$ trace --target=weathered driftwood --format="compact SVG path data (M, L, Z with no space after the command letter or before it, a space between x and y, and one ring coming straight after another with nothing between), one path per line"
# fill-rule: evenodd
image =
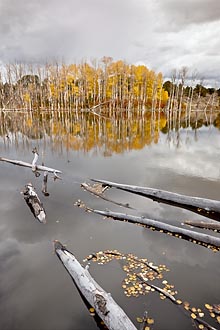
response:
M34 169L34 171L46 171L52 173L63 173L59 170L48 167L40 165L37 165L33 166L33 164L22 161L8 159L6 158L0 157L0 161L2 161L10 163L15 165L22 166Z
M125 191L139 195L144 197L149 198L155 201L179 207L186 209L201 215L215 220L220 222L220 201L208 199L197 197L183 195L162 190L158 189L122 184L104 180L91 179L92 181L101 183L105 186L112 187Z
M42 192L44 195L45 196L49 196L49 194L47 190L48 173L49 172L45 171L44 174L42 188Z
M144 280L142 276L137 275L137 276L141 282L141 283L145 283L156 291L163 295L167 298L173 303L177 305L181 308L183 308L182 303L180 300L178 300L172 295L167 291L155 285L150 283L150 281L148 281ZM198 330L199 328L199 324L201 324L205 327L203 329L213 330L217 330L217 329L199 317L194 314L194 318L192 320L197 323L195 325ZM193 313L189 310L184 310L185 313L188 312L187 314L191 319L191 313Z
M55 251L57 255L68 272L69 273L78 289L88 302L95 310L96 312L106 325L109 330L137 330L137 329L125 313L117 304L112 298L110 293L105 292L96 282L92 277L86 268L83 268L72 253L67 250L60 242L56 241L54 243Z
M218 223L211 222L197 221L193 221L187 220L183 222L185 223L184 224L194 227L205 229L212 230L218 232L220 232L220 224Z
M38 158L39 155L36 148L35 147L32 151L33 155L34 153L34 158L32 162L32 171L35 172L37 171L36 166L36 165Z
M94 195L106 201L110 202L119 206L131 209L134 209L127 203L125 204L109 199L103 195L103 194L107 187L102 187L102 191L100 188L99 190L95 187L93 187L89 185L86 183L82 183L81 186L84 189Z
M220 250L220 238L205 234L196 232L186 229L163 223L159 221L142 217L141 217L114 212L97 210L90 208L87 210L102 216L114 219L114 220L125 221L132 223L139 224L144 226L155 230L172 235L172 236L187 240L201 245L207 247L212 248L215 250Z
M28 183L25 187L23 191L24 198L31 211L35 217L38 221L44 224L46 223L46 214L42 204L32 184L30 183Z

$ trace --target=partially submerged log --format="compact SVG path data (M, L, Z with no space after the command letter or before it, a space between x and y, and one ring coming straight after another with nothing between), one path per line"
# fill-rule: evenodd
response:
M28 183L23 191L24 198L31 211L36 219L40 222L44 224L46 223L46 213L40 200L32 184L30 183Z
M139 195L144 197L149 198L155 201L179 207L186 209L201 215L215 220L220 222L220 201L208 199L197 197L183 195L162 190L158 189L122 184L104 180L91 179L92 181L101 183L105 186L112 187L125 191Z
M49 194L47 190L48 173L46 170L44 173L42 188L42 192L46 197L50 195Z
M33 167L33 164L22 161L8 159L6 158L0 157L0 161L2 161L16 165L21 166L27 167L30 168L35 171L45 171L56 174L58 173L62 173L61 171L56 169L40 165L34 165Z
M126 214L108 211L95 210L91 208L87 208L87 210L105 217L121 221L126 221L132 223L139 224L145 227L165 233L175 237L183 239L212 249L215 251L220 251L220 238L205 234L196 232L175 226L171 225L155 220Z
M95 310L98 315L103 321L105 323L109 330L137 330L137 329L122 309L117 304L112 298L110 293L105 292L99 285L92 277L86 268L83 268L72 253L67 250L60 242L56 241L55 240L54 245L55 251L57 255L66 269L69 274L72 278L77 288L85 298L88 302Z
M34 153L34 158L32 162L32 171L35 172L37 171L36 166L36 165L38 158L39 155L36 148L35 147L32 151L33 155Z
M195 323L196 328L199 329L217 330L217 329L204 320L200 317L199 317L189 309L183 311L188 314L186 315L190 317ZM173 303L177 305L181 308L183 307L182 302L181 300L177 299L166 290L163 289L155 285L150 283L150 281L147 281L147 285L149 286L162 295L167 298ZM140 276L137 276L141 282L142 283L146 283L146 280L142 279L144 278ZM204 327L200 327L201 323Z
M212 230L218 232L220 232L220 224L215 222L211 222L197 221L193 221L188 220L184 221L184 225L185 224L189 226L205 229Z
M84 189L94 195L106 201L110 202L119 206L131 209L134 209L127 203L125 204L109 199L103 195L104 191L108 188L107 187L103 187L99 184L98 187L94 186L93 187L89 185L86 183L82 183L81 186ZM100 189L100 185L102 188L103 189Z

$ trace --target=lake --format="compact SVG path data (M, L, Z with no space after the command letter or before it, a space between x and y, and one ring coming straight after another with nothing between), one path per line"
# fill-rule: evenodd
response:
M97 325L84 304L71 279L54 252L52 243L55 239L66 245L82 264L86 256L104 250L117 250L123 253L131 253L156 265L165 265L171 271L164 273L164 279L174 285L178 298L205 312L205 320L217 328L220 326L210 316L204 304L220 304L220 262L219 253L196 244L133 224L104 219L97 215L89 213L74 205L78 200L82 201L89 207L102 210L108 209L114 211L145 216L181 227L184 220L201 220L205 218L192 212L153 201L114 189L105 192L108 198L124 204L128 203L136 209L126 209L93 196L81 188L81 183L86 182L91 184L90 178L103 179L115 182L162 189L182 194L220 200L220 136L218 116L205 121L191 122L187 119L178 126L172 121L168 122L165 113L121 112L108 114L105 110L101 113L53 112L5 112L0 115L0 157L31 162L33 158L32 150L36 147L39 153L39 162L62 171L62 180L54 180L53 175L49 175L48 186L49 197L41 193L43 175L36 177L31 169L0 162L0 294L0 330L72 330L97 329ZM155 322L152 329L158 330L175 329L184 330L193 328L192 321L180 308L167 299L162 301L157 291L137 297L126 297L122 285L125 274L122 261L113 261L105 265L101 265L91 262L89 270L98 283L107 291L124 310L138 328L137 317L142 317L146 310ZM38 222L28 208L21 192L29 181L33 184L46 210L47 221L45 225ZM216 236L220 234L198 229L193 230ZM161 281L154 282L159 286Z

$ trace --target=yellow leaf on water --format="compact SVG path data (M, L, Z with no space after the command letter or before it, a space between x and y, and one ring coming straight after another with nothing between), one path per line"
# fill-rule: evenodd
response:
M191 318L196 319L196 315L193 313L191 313Z
M147 318L147 323L150 324L154 324L154 319L152 318Z
M214 308L210 305L208 304L207 304L205 304L205 307L210 310Z

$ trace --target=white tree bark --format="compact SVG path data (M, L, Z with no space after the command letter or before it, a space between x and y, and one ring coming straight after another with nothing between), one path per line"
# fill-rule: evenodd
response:
M113 299L110 293L105 292L92 277L86 268L83 268L77 260L74 255L67 250L65 248L60 242L56 241L54 243L55 251L57 255L68 272L74 281L75 284L85 298L88 302L95 310L98 315L103 321L109 330L137 330L137 329L125 313Z
M24 198L31 211L35 217L38 221L44 224L46 223L46 213L40 200L32 184L30 183L28 183L25 187L24 191L23 192Z
M20 166L28 167L33 169L33 165L33 164L21 161L8 159L6 158L0 157L0 161L8 162L9 163ZM46 171L52 173L62 173L61 171L53 168L45 167L47 166L38 165L34 165L35 166L35 170L38 171Z

